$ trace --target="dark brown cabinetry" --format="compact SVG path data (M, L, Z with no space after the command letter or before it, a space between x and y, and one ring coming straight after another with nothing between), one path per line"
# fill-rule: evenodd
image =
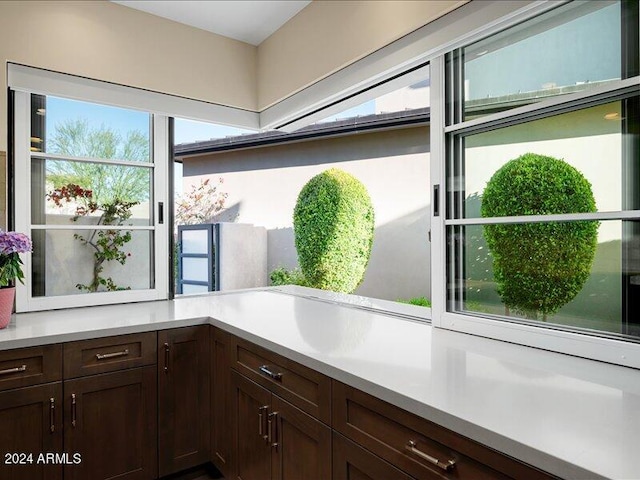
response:
M207 325L4 351L0 351L0 455L14 454L0 459L0 480L147 480L168 475L211 461L229 479L255 480L272 479L398 480L447 479L469 480L546 479L554 477L359 390L339 382L294 361L215 328Z
M275 353L238 338L232 337L232 403L234 462L237 478L245 480L266 478L279 479L291 478L324 479L331 477L331 403L331 378Z
M4 351L0 351L0 456L0 480L58 480L62 478L62 466L53 462L46 454L60 454L63 450L62 423L63 419L62 378L62 349L60 344Z
M212 425L211 432L211 461L226 478L233 478L233 463L232 459L233 453L231 409L231 376L232 336L216 328L211 327L210 337L211 355L211 421Z
M306 479L324 479L331 478L331 432L330 428L274 394L272 399L267 428L269 435L269 422L272 422L271 445L276 454L272 461L272 478L278 480L293 478Z
M259 385L234 371L231 380L233 401L232 416L234 425L232 440L236 448L237 460L236 478L244 480L283 479L288 478L326 479L331 477L331 432L329 427Z
M156 361L156 332L109 337L67 343L63 344L64 358L64 449L70 458L64 468L64 480L102 480L117 478L123 480L139 480L157 477L157 384Z
M76 464L65 465L64 479L85 479L98 480L107 479L146 480L157 477L156 450L157 446L156 369L155 365L64 381L65 401L65 414L64 441L65 451L71 455L79 453L81 460Z
M208 462L210 454L210 355L209 326L197 326L162 331L158 332L158 397L159 421L158 429L159 475L163 476Z
M324 375L277 354L240 339L235 339L233 351L233 368L243 375L268 389L298 408L328 424L330 423L331 413L331 379Z
M233 371L232 376L232 418L233 426L232 441L236 448L237 464L236 474L238 479L247 480L265 480L271 478L271 447L267 430L267 426L271 396L269 391Z
M333 465L332 476L333 480L385 480L389 479L400 480L411 480L411 477L405 474L385 461L337 433L333 432Z
M53 453L61 453L63 448L62 425L62 383L56 382L43 385L10 390L0 392L0 461L0 480L58 480L62 478L62 466L53 464L48 457L40 457L40 454Z
M416 479L461 479L478 480L525 479L529 480L554 478L544 473L442 427L342 383L333 381L333 428L342 434Z

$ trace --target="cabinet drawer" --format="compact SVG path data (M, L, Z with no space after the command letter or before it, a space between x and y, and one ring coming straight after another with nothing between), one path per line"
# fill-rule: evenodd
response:
M334 431L333 436L333 473L332 480L412 480L412 478L399 470L384 460L369 452Z
M0 390L16 388L60 380L62 376L62 344L23 348L4 351L0 351Z
M64 345L64 378L70 378L96 374L154 364L156 363L156 332L145 333L102 338L66 343Z
M232 364L234 368L244 375L270 390L297 407L329 425L331 417L331 379L317 372L272 352L240 339L236 338L234 343Z
M524 464L469 439L346 385L333 381L333 428L417 479L454 479L489 480L513 478L520 479L545 479L554 478L534 468Z

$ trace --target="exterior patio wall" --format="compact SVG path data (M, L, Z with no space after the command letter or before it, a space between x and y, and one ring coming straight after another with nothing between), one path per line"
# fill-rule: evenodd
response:
M268 230L268 271L280 266L291 268L298 264L293 238L292 215L299 191L311 177L329 168L336 167L355 175L367 187L375 209L376 225L372 255L364 280L356 292L363 295L393 300L418 296L430 296L430 248L428 240L430 203L429 184L429 127L412 127L381 132L353 135L193 157L184 162L184 190L206 178L224 177L223 190L228 193L226 213L219 218L265 226Z
M45 268L45 291L47 296L65 295L83 293L75 286L80 283L85 285L91 283L93 264L93 249L89 246L82 245L81 241L73 237L74 233L79 233L86 238L90 231L66 230L48 230L45 236L46 261ZM150 247L149 240L150 236L148 231L132 231L132 240L120 249L131 254L124 266L114 261L104 263L103 277L111 277L118 287L136 289L149 289L150 265ZM48 225L61 225L96 224L91 219L81 218L77 222L73 222L70 215L48 214L46 218ZM133 218L126 224L137 225L148 225L148 220Z

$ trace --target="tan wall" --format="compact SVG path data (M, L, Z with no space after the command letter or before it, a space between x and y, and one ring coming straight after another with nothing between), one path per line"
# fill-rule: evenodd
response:
M256 47L106 1L0 1L0 58L3 70L7 61L173 94L253 110L257 107ZM6 108L6 72L0 81L0 150L6 150L7 143Z
M392 1L339 1L315 0L267 39L258 48L258 103L261 110L401 37L441 16L466 2L466 0Z
M6 229L7 223L7 171L6 152L0 151L0 229Z
M221 221L234 220L266 227L268 231L268 270L283 266L289 268L298 265L293 235L293 211L298 194L305 183L315 175L329 168L336 167L351 173L365 185L371 197L375 213L375 232L371 257L363 282L355 293L367 296L391 300L421 296L430 297L430 246L428 239L430 220L429 127L415 127L402 129L317 140L196 157L184 163L184 191L189 191L192 184L198 185L201 179L224 177L223 191L228 193L226 214L219 216Z

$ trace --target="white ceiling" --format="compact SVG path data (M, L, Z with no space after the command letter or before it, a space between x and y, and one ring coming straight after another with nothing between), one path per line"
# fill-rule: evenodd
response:
M241 0L230 1L224 0L185 0L175 1L163 0L159 1L151 0L111 0L116 3L218 34L245 42L254 45L258 45L278 29L291 18L311 2L311 0L300 1L296 0Z

